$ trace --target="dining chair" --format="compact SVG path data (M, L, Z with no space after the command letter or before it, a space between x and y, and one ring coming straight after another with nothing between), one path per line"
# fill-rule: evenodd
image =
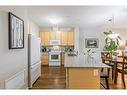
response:
M112 64L112 60L111 55L109 52L101 52L101 58L103 63L111 67L112 68L107 68L108 75L110 75L110 69L112 69L112 80L113 78L113 70L114 66L113 68L114 64L113 62ZM102 67L101 72L103 72L104 67L103 69Z
M123 81L124 88L126 88L125 81L125 77L124 77L126 73L127 75L127 52L125 53L124 51L123 56L123 61L120 63L116 63L118 64L117 67L117 79L118 77L118 72L121 73L122 83Z
M100 73L100 78L103 79L105 79L106 87L105 87L103 83L99 83L106 89L109 89L109 82L108 81L109 75L103 72Z

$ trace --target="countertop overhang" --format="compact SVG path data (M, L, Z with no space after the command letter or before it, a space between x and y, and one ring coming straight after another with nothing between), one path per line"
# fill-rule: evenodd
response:
M65 56L65 62L64 67L69 68L73 67L80 68L109 68L111 67L107 65L103 63L102 64L101 58L99 59L95 59L87 60L87 58L82 54L81 54L77 56L68 56L66 53Z

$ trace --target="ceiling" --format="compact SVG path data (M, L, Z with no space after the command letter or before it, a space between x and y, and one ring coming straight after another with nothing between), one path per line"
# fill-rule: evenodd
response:
M28 14L30 19L32 20L41 27L53 27L51 26L55 25L50 22L50 19L54 18L59 20L58 26L63 27L94 27L107 26L112 25L114 27L122 27L126 28L127 26L127 6L30 6L32 7L28 7ZM107 20L112 19L110 18L114 18L114 21L112 23Z

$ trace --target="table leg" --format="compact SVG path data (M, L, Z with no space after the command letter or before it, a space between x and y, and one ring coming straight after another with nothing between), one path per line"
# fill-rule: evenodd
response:
M114 77L114 84L117 84L117 62L114 62L114 68L113 66L114 70L114 75L113 73Z

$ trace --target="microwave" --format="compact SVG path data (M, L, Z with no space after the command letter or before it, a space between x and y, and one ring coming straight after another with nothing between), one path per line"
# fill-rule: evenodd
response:
M60 40L50 40L50 45L61 45Z

